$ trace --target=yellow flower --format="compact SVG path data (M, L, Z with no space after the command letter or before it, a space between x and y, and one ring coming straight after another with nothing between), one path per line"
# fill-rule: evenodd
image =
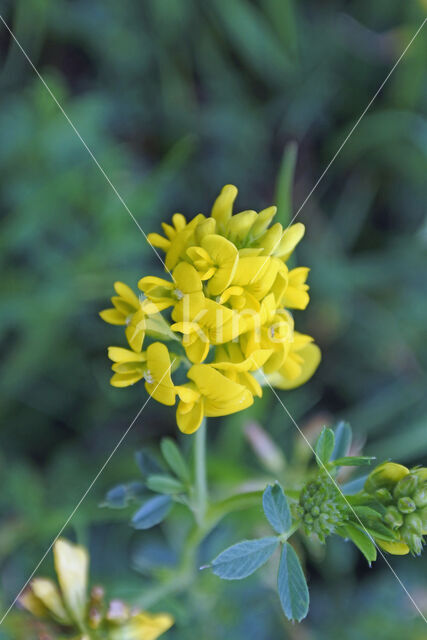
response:
M174 623L172 616L164 613L156 614L140 613L133 616L127 624L112 631L109 636L111 640L155 640L171 628Z
M126 325L132 316L140 307L140 302L138 298L130 288L125 284L121 282L114 282L114 288L118 295L111 298L114 307L104 310L99 313L100 317L107 323L117 325Z
M29 587L20 598L20 604L37 618L50 619L62 627L57 631L62 633L64 625L80 638L90 637L82 635L82 631L88 629L98 629L102 637L112 640L155 640L172 626L174 621L170 615L165 613L153 614L131 609L123 603L114 600L106 607L103 601L103 589L94 588L88 597L88 577L89 557L86 548L71 543L64 539L58 539L53 548L55 568L59 583L59 587L51 580L40 578L33 579ZM120 615L110 615L110 611L120 604ZM93 595L96 589L98 595Z
M267 380L274 386L281 389L292 389L300 386L310 379L320 363L321 359L321 353L319 347L312 342L312 337L294 332L294 340L290 347L289 352L284 363L279 370L269 375Z
M108 349L108 356L114 363L112 366L113 371L115 372L110 381L111 385L117 387L125 387L134 384L143 378L146 368L146 352L139 353L125 348L111 346Z
M197 225L206 218L201 214L197 215L194 219L187 223L185 217L178 213L173 215L172 220L172 226L162 222L162 226L166 236L166 238L156 233L149 233L148 240L152 246L160 248L166 252L165 265L168 270L172 270L185 253L186 249L193 244L194 233Z
M59 589L52 580L41 578L35 578L30 584L30 588L21 599L22 605L35 615L43 617L49 616L61 624L69 625L73 623L82 624L86 615L88 558L87 552L84 548L70 543L62 538L55 542L53 549L55 568L58 577Z
M309 302L309 297L308 293L309 287L306 283L309 271L309 269L305 267L299 267L288 272L287 278L288 282L282 299L283 303L287 308L304 309L306 308Z
M198 271L202 280L209 280L207 288L208 295L216 296L222 293L231 282L237 267L239 257L239 253L235 245L220 235L213 234L204 236L201 241L200 247L190 247L187 251L187 255L190 257Z
M191 367L186 376L194 383L187 385L188 397L182 397L177 410L177 423L182 432L190 434L198 429L204 417L214 417L226 415L245 409L253 403L253 397L248 389L224 376L211 365L199 364Z
M307 279L309 270L306 266L288 270L286 262L304 234L305 228L300 222L284 229L279 222L270 226L277 211L276 207L269 207L257 213L253 209L232 214L238 190L232 185L226 185L214 202L210 216L199 214L188 223L183 214L174 214L171 225L162 224L165 236L150 233L149 242L166 252L166 270L172 270L171 280L148 275L140 279L138 286L146 297L140 301L128 289L117 292L126 298L126 306L119 300L113 301L115 308L107 313L107 319L126 325L125 333L131 350L112 347L109 354L114 364L111 385L126 386L144 379L147 391L159 402L172 406L179 399L177 414L179 427L186 433L194 432L204 416L220 416L239 410L252 403L253 397L262 395L261 379L264 374L272 384L284 389L291 389L304 383L312 376L320 361L320 351L311 338L295 331L293 318L289 309L305 309L309 301ZM171 379L171 360L167 346L158 341L141 351L146 337L164 342L178 339L186 355L176 359L174 366L187 362L186 383L176 386ZM204 384L201 378L202 374L207 376Z

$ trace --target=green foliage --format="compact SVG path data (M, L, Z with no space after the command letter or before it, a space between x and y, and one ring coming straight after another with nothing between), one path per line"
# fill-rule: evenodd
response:
M190 471L179 449L175 443L171 438L164 438L161 443L161 450L165 460L171 469L183 483L190 483Z
M277 533L282 534L287 532L291 528L292 520L288 502L281 486L277 483L273 486L268 486L263 495L263 507L264 513L270 524L274 528Z
M296 620L299 622L307 616L309 605L309 594L307 584L297 555L294 549L289 543L284 543L279 566L278 577L278 590L282 607L286 617L290 620Z
M169 496L165 495L158 495L146 501L134 515L132 518L132 526L136 529L148 529L160 523L167 515L172 505L172 502Z
M330 429L324 426L316 442L315 449L316 461L322 469L329 461L331 457L334 450L335 439L334 438L334 432Z
M269 537L248 541L243 541L230 547L217 556L211 563L211 568L214 574L223 579L232 580L239 580L247 577L267 562L278 546L279 542L278 537Z

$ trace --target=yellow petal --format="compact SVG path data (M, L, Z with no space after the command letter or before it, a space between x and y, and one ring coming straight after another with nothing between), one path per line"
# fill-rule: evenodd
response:
M84 620L86 612L87 592L87 584L89 557L86 548L72 544L64 539L60 539L55 542L53 549L55 568L65 605L73 618L81 623Z
M180 262L173 271L173 277L179 291L185 294L189 294L202 291L202 283L199 275L194 267L186 262Z
M369 475L364 486L365 490L369 492L373 492L377 489L382 487L389 488L393 488L398 481L410 473L408 468L400 464L391 462L386 462L376 467Z
M227 225L226 232L227 237L234 243L240 245L246 240L250 230L257 218L257 214L255 211L249 210L248 211L244 211L232 216Z
M146 320L144 311L141 309L133 315L131 320L129 324L126 328L125 333L129 344L134 351L139 352L141 351L145 335L146 327Z
M144 612L133 616L127 624L115 629L113 628L109 633L110 640L156 640L170 628L174 623L173 617L166 613L152 614Z
M410 550L407 544L401 541L397 542L392 542L376 539L376 543L383 549L389 553L395 555L404 555L408 554Z
M169 249L171 243L168 239L164 237L157 233L149 233L147 237L148 242L153 246L161 249L165 251Z
M193 363L198 364L203 362L206 358L208 354L210 345L208 340L198 337L191 344L185 345L186 354L189 360Z
M21 606L38 618L44 618L49 616L49 611L43 603L35 595L32 591L31 586L23 592L18 601Z
M216 230L216 220L210 217L203 221L199 223L195 231L195 237L196 241L200 244L202 238L206 235L214 234Z
M110 380L110 384L115 387L120 388L130 386L134 384L143 378L143 371L136 371L129 373L115 373Z
M237 196L238 192L237 188L233 185L225 185L216 199L212 208L211 215L216 221L219 230L223 231L232 214L233 204Z
M176 390L171 378L171 362L168 349L163 343L157 342L150 344L146 351L147 361L147 370L145 387L147 391L154 399L163 404L170 406L175 404L176 394Z
M126 316L115 308L112 308L103 310L99 313L100 317L106 322L110 324L117 325L122 325L126 324Z
M176 416L178 428L185 434L193 434L200 426L204 417L203 410L203 400L199 399L196 403L185 403L181 401L178 405Z
M263 247L263 251L262 255L270 255L275 253L278 249L281 242L283 232L283 228L280 223L276 223L261 236L257 241L257 246Z
M303 361L301 365L300 373L296 377L292 378L284 374L283 368L279 371L268 376L269 382L274 386L281 389L293 389L303 384L312 377L321 361L321 352L318 346L310 342L297 353L301 357Z
M139 299L129 286L117 280L114 284L114 288L118 295L131 305L136 310L139 306Z
M37 601L50 612L51 615L59 622L63 624L68 624L71 622L70 617L64 606L61 596L57 587L53 581L42 578L36 578L31 583L31 590L35 597L35 602L30 595L27 602L30 606L34 605ZM35 610L29 609L30 611L35 613Z
M212 234L204 237L202 241L202 246L208 254L216 269L215 273L210 280L208 286L210 295L216 296L223 292L225 288L229 285L233 278L237 267L239 256L238 250L233 243L221 236L216 234Z
M253 403L253 398L251 393L243 386L227 378L210 365L198 364L191 367L187 374L188 378L194 382L204 399L204 411L206 416L218 416L227 415L246 408Z
M119 296L112 296L111 300L115 308L126 318L131 315L136 311L135 307L126 301Z
M304 235L305 231L305 226L301 223L298 222L288 228L284 232L280 243L275 252L274 252L276 256L280 257L286 260L300 241Z
M141 353L137 353L131 350L119 347L112 346L108 348L108 358L114 362L129 362L133 361L137 362L141 362L145 361L145 354Z
M246 286L262 278L268 268L270 259L268 256L260 256L256 257L246 257L240 258L237 267L233 280L233 285L242 286Z
M277 212L277 206L271 206L259 212L257 218L254 223L251 230L251 236L255 239L262 235L265 231L269 225L271 221Z

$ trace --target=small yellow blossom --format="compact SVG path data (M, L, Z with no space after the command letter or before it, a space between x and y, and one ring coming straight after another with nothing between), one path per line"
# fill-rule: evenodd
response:
M140 304L139 300L130 287L121 282L114 282L114 288L118 295L111 298L113 304L113 308L106 309L100 312L99 314L104 321L116 325L126 325L134 313L140 308Z
M252 404L254 396L262 396L262 384L265 380L281 389L291 389L305 383L317 369L321 356L312 338L295 330L291 309L305 309L309 301L307 279L309 271L307 267L288 268L287 261L304 234L304 225L297 223L285 228L279 223L271 224L278 209L273 206L258 212L248 210L232 214L238 190L232 185L226 185L216 199L209 216L199 214L189 221L181 214L173 214L172 224L162 224L164 236L154 233L148 237L151 244L165 252L165 264L170 277L144 276L138 284L143 296L140 301L126 285L115 283L117 296L112 299L114 308L100 313L105 321L126 325L125 333L130 349L110 347L109 356L113 362L111 384L122 388L144 379L147 391L156 401L173 406L178 399L177 418L178 426L184 433L194 433L204 417L227 415L241 410ZM171 375L181 364L185 367L183 384L176 385ZM167 344L174 340L173 357Z

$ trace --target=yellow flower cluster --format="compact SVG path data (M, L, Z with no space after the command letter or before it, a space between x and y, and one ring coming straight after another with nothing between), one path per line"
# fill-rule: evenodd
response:
M309 301L307 278L309 269L304 267L289 269L286 263L304 233L304 226L299 222L284 230L280 222L269 226L276 213L276 207L270 207L258 213L251 210L231 214L238 189L232 185L226 185L216 200L209 217L199 213L190 222L180 213L173 215L171 224L162 223L164 235L153 233L148 236L149 243L165 252L165 266L171 278L143 277L137 284L143 296L139 297L123 283L115 283L116 296L112 298L113 308L102 311L100 315L107 322L124 326L130 349L109 347L109 356L113 363L112 386L123 387L144 379L147 392L164 405L174 405L178 397L177 424L183 433L192 433L198 429L204 416L224 416L251 406L254 396L262 396L262 384L267 381L280 389L291 389L304 383L312 376L320 361L320 351L311 337L297 332L289 309L305 309ZM170 374L182 364L187 368L184 384L175 385ZM142 350L146 336L162 339ZM171 340L178 350L171 353L164 343ZM166 322L160 312L169 310L170 323Z
M58 539L53 548L55 567L59 586L52 580L44 578L36 578L32 580L29 587L20 598L21 605L39 619L46 620L48 624L54 623L61 629L68 629L74 639L79 631L79 640L90 640L94 635L111 640L155 640L169 629L174 623L173 617L165 613L152 614L136 610L131 610L123 601L113 600L108 603L104 603L104 592L102 587L94 587L89 597L87 591L89 559L87 550L64 539ZM42 631L40 637L47 638L52 636Z

